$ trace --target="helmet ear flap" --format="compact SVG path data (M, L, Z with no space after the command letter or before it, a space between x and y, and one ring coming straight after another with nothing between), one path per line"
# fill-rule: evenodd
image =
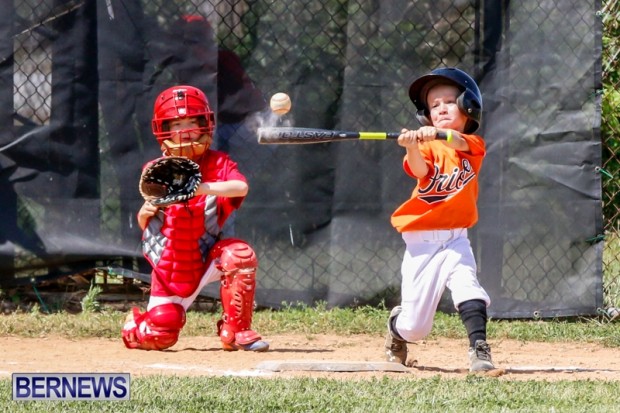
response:
M433 126L432 122L425 112L425 110L418 110L416 113L416 117L421 126Z
M471 133L475 132L478 128L481 120L482 109L479 103L478 99L474 93L467 89L457 97L457 106L462 113L466 115L469 119L466 125L465 133Z

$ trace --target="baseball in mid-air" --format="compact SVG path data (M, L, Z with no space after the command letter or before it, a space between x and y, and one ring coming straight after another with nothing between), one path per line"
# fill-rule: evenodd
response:
M291 108L291 101L289 96L285 93L280 92L275 94L271 98L270 103L270 107L272 111L276 114L280 116L285 114L289 112Z

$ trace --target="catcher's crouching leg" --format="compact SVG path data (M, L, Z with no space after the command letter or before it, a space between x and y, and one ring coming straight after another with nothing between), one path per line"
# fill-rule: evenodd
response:
M186 321L184 308L180 305L171 303L157 306L144 313L140 313L137 308L133 308L133 317L129 316L122 330L122 336L125 346L130 349L159 350L163 350L172 346L177 342L180 332Z
M252 319L256 284L255 278L258 261L252 248L243 241L235 240L224 240L217 244L215 249L221 249L218 266L223 273L221 280L220 292L223 310L222 320L218 321L218 333L221 339L223 349L227 351L233 351L240 350L262 352L269 350L269 344L261 340L261 336L250 328Z

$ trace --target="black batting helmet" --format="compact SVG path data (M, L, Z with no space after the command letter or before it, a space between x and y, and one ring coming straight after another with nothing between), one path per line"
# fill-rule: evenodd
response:
M457 105L459 109L468 119L464 132L467 133L474 133L480 126L482 114L482 97L478 86L471 76L459 69L452 67L436 69L427 74L415 79L409 87L409 96L417 109L416 117L423 126L433 125L430 119L430 112L426 100L429 89L436 84L451 84L459 88L462 92L457 99Z

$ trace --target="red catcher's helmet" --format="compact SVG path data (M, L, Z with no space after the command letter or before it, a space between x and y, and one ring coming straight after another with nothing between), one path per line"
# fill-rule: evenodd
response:
M182 152L184 148L192 148L192 153L199 156L207 149L211 142L213 133L215 127L214 114L204 93L193 86L181 85L169 88L160 93L155 101L152 122L152 131L163 149L171 155L182 156L188 156ZM200 128L179 132L171 132L167 124L169 121L189 117L198 117ZM180 144L171 141L172 134L180 134L187 138L182 138ZM191 141L189 132L199 132L202 138L197 141Z
M420 77L413 81L409 89L409 96L417 109L416 117L422 126L428 126L433 124L430 118L430 112L426 100L428 92L432 86L439 84L450 84L455 86L461 90L461 94L457 97L457 105L459 109L468 119L464 132L467 133L474 133L480 126L482 114L482 96L478 86L472 77L460 69L450 67L435 69L428 74Z

